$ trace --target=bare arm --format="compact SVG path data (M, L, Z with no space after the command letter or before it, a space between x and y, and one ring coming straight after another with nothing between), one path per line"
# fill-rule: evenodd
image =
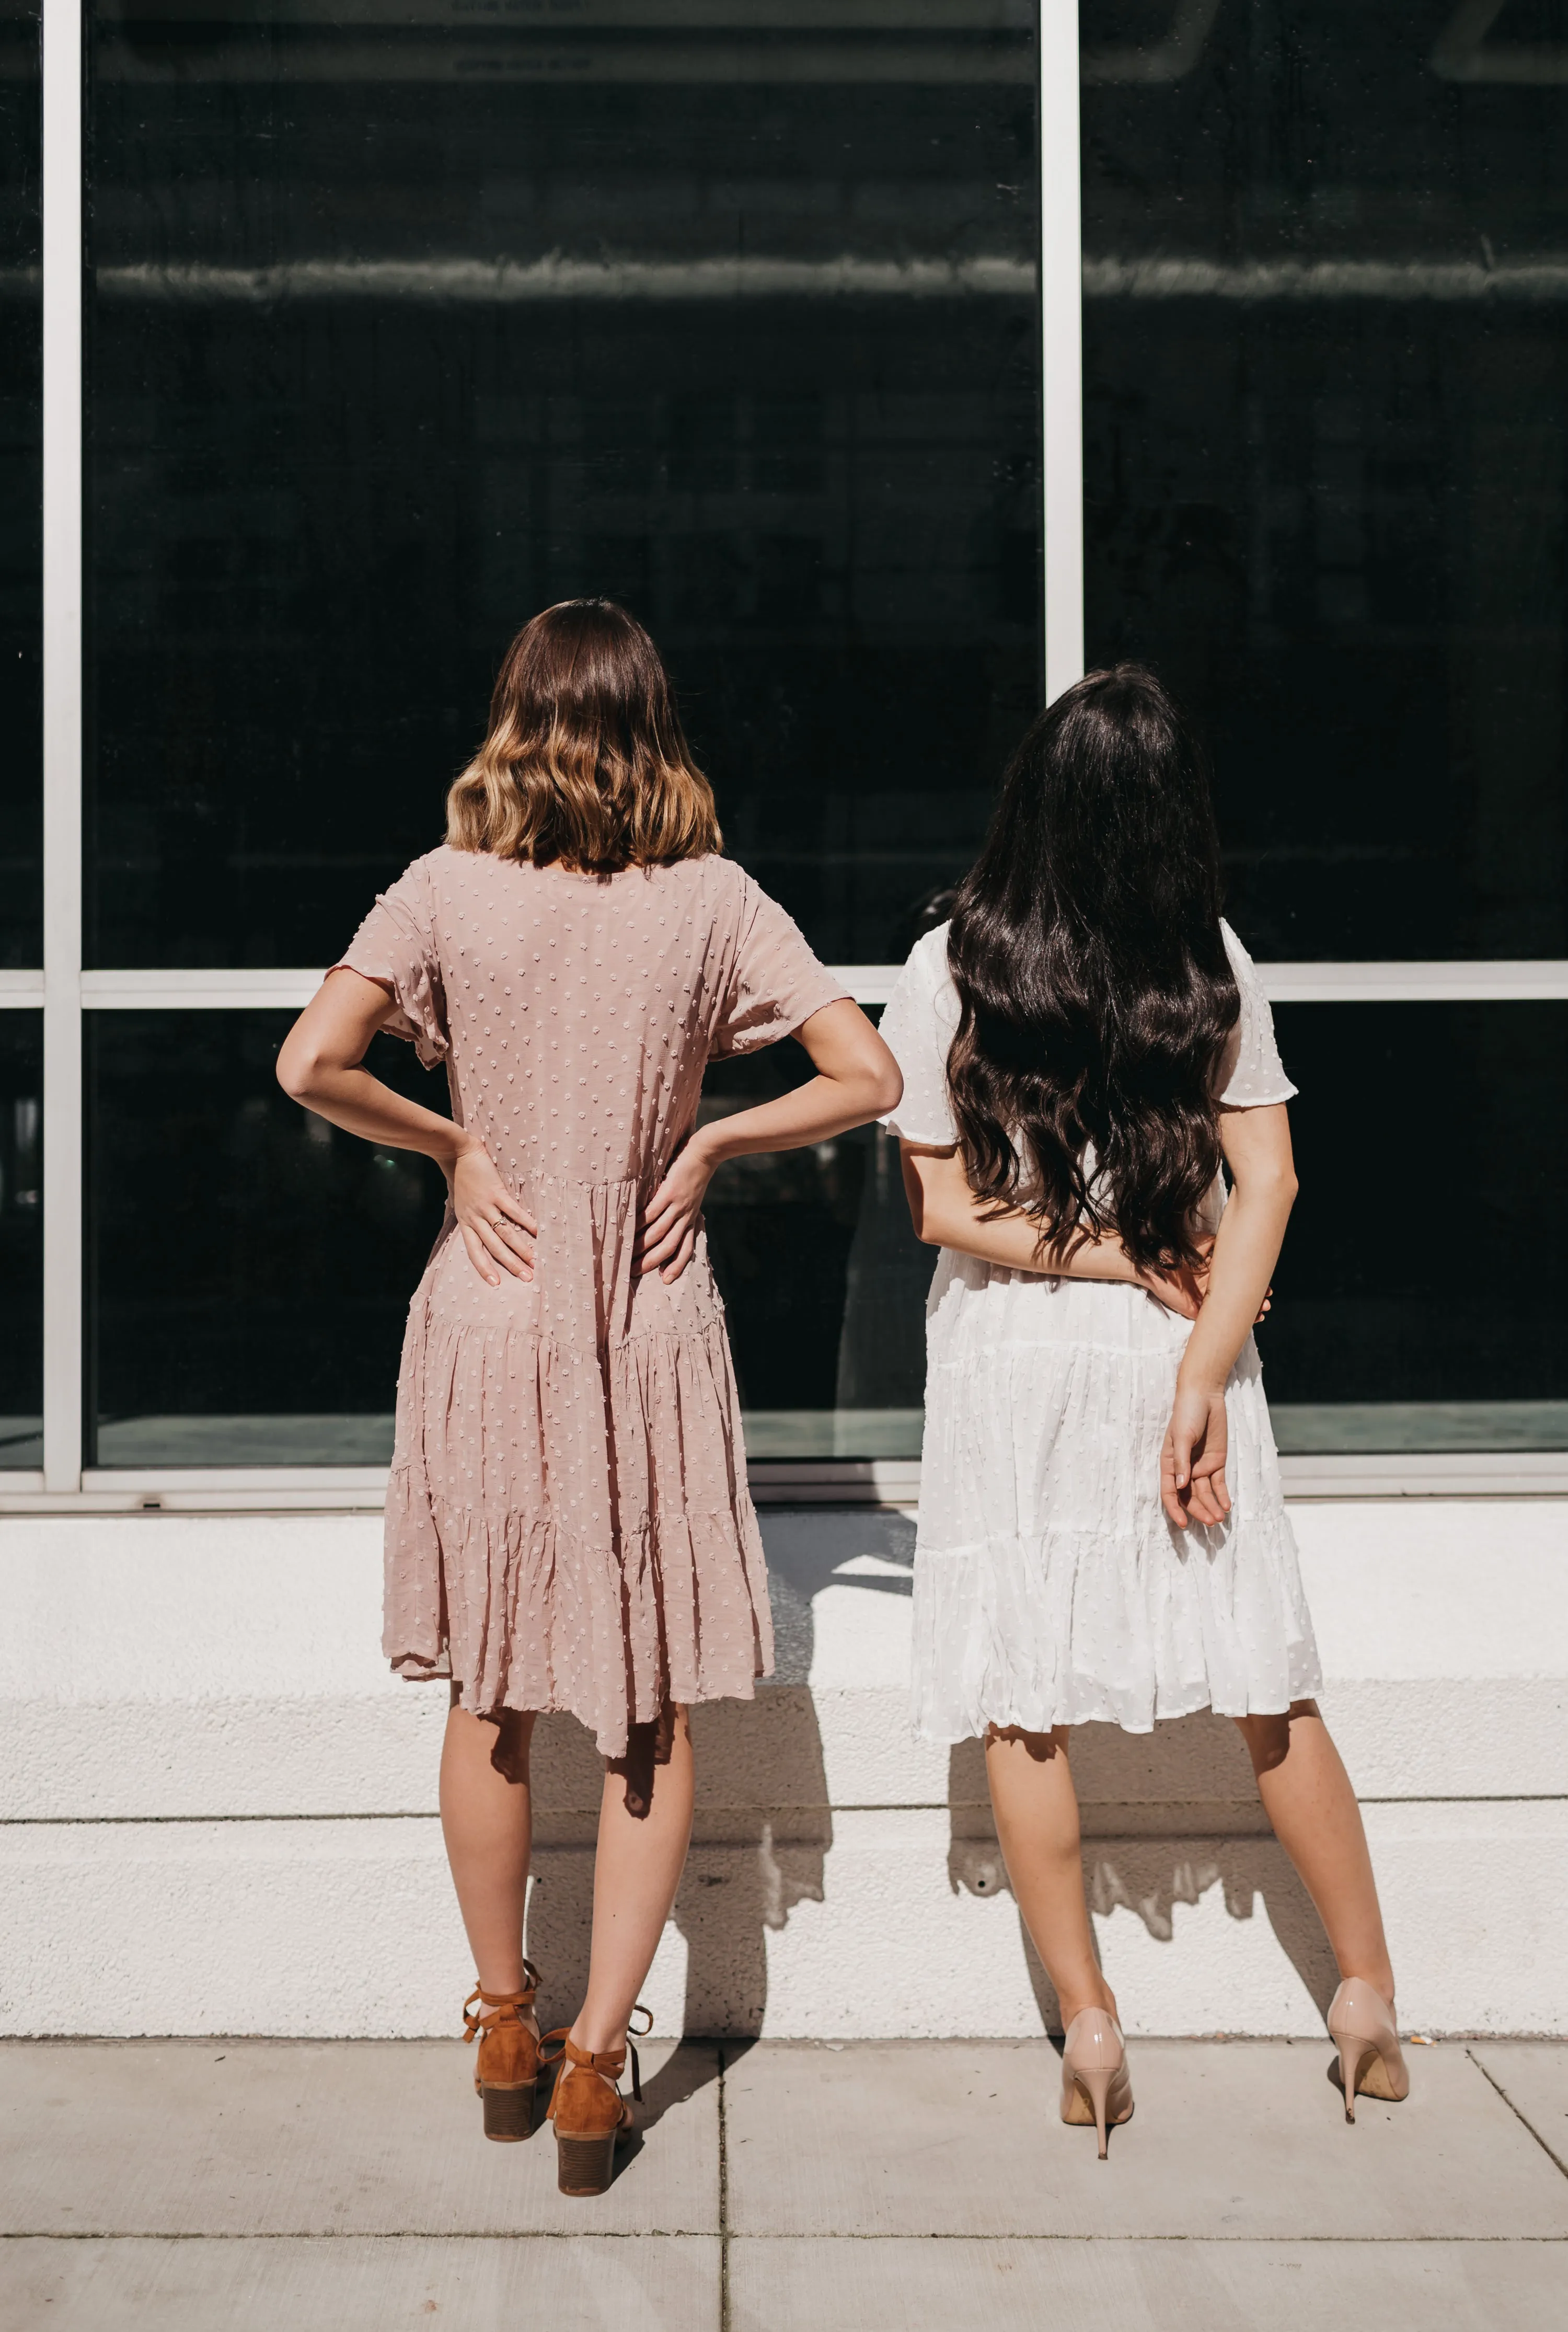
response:
M499 1285L502 1268L523 1278L531 1277L533 1219L506 1189L478 1137L391 1090L362 1066L372 1037L394 1013L394 999L380 984L344 967L330 972L288 1036L279 1055L276 1074L285 1092L316 1114L379 1146L416 1151L435 1159L447 1177L454 1209L471 1261L489 1284Z
M1200 1292L1193 1274L1141 1274L1113 1233L1082 1242L1064 1263L1042 1259L1043 1228L1019 1209L990 1215L970 1187L956 1149L900 1143L904 1180L915 1235L925 1243L956 1250L1004 1267L1051 1276L1135 1284L1187 1318L1198 1315Z
M1179 1371L1175 1401L1162 1460L1162 1497L1171 1520L1184 1527L1190 1515L1206 1525L1219 1523L1231 1507L1223 1473L1228 1452L1224 1388L1269 1287L1296 1191L1286 1107L1279 1104L1220 1112L1219 1135L1233 1184L1213 1248L1208 1292Z
M797 1033L817 1074L808 1083L784 1095L696 1129L678 1152L648 1203L641 1245L641 1271L660 1270L666 1282L677 1279L693 1253L703 1199L713 1171L724 1160L741 1155L805 1147L861 1124L895 1106L902 1094L902 1075L891 1052L857 1005L842 999L812 1015Z

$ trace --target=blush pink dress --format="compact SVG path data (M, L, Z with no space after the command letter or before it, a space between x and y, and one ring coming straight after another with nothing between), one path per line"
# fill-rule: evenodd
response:
M573 1712L610 1757L625 1754L629 1725L655 1721L667 1702L750 1695L772 1658L764 1557L749 1495L735 1378L704 1239L675 1284L636 1272L639 1211L695 1117L705 1063L772 1044L845 993L784 912L733 863L713 855L598 879L443 846L418 860L377 903L340 963L389 989L397 1007L391 1031L412 1040L427 1068L445 1063L454 1120L479 1133L504 1181L539 1220L535 1276L489 1286L472 1266L450 1210L410 1308L398 1386L396 1441L386 1520L385 1652L403 1677L455 1678L465 1708Z

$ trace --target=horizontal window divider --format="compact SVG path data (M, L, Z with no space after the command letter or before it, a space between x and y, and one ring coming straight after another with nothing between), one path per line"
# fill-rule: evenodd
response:
M378 1512L384 1500L388 1469L377 1467L279 1466L192 1468L88 1469L80 1492L47 1492L42 1472L0 1473L0 1515L291 1512ZM1568 1451L1508 1451L1329 1454L1283 1458L1278 1461L1286 1498L1299 1502L1437 1497L1568 1497ZM919 1500L921 1469L918 1460L832 1460L758 1461L748 1467L751 1495L759 1506L873 1506L913 1508Z
M1504 959L1343 962L1260 962L1257 968L1271 1003L1352 1003L1551 1000L1568 999L1568 960L1507 960Z
M0 1008L42 1008L45 995L44 975L41 970L0 970Z
M1458 960L1268 962L1257 966L1267 993L1273 1003L1348 1003L1568 1000L1568 959ZM165 970L89 970L81 974L81 1002L92 1010L301 1009L320 985L322 971L295 968L180 968ZM885 1005L902 969L899 964L837 964L827 968L862 1005ZM0 974L0 1004L37 1005L43 1000L43 973L18 971Z
M183 969L83 971L81 992L84 1009L154 1010L301 1008L314 996L324 976L321 971L292 968Z

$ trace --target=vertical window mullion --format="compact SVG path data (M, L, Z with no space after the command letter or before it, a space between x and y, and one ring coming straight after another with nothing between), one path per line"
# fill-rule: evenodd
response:
M44 1020L43 1133L43 1438L45 1489L74 1493L81 1483L82 1402L81 913L82 565L82 46L81 0L43 0L43 670Z
M1045 666L1047 703L1083 674L1085 651L1083 532L1083 459L1078 0L1040 0L1038 54L1039 87Z

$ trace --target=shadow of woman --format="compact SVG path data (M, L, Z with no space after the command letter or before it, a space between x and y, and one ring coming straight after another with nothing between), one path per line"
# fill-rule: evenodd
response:
M785 1927L798 1905L822 1901L834 1831L819 1722L809 1680L817 1642L813 1602L830 1585L856 1594L909 1594L913 1524L897 1513L770 1509L761 1517L769 1563L776 1651L773 1678L751 1700L699 1704L691 1713L697 1781L693 1840L672 1916L687 1948L682 2030L689 2040L722 2040L731 2057L734 2043L756 2039L763 2030L769 1993L768 1937ZM528 1912L529 1953L544 1973L540 2004L541 2021L569 2021L580 2002L589 1957L593 1884L593 1846L604 1770L588 1734L573 1719L541 1717L534 1729L535 1871ZM659 2111L705 2076L674 2060L647 2084Z
M1195 1906L1218 1884L1231 1918L1251 1919L1260 1900L1275 1935L1309 1996L1324 2013L1337 1982L1337 1971L1317 1913L1291 1862L1275 1839L1258 1799L1246 1747L1232 1723L1205 1714L1161 1723L1151 1735L1129 1735L1104 1724L1077 1727L1072 1740L1073 1769L1083 1819L1085 1884L1091 1909L1100 1918L1126 1908L1162 1943L1174 1940L1176 1904ZM982 1744L974 1739L955 1744L949 1755L950 1886L981 1897L1011 1892L991 1817ZM1020 1944L1045 2031L1058 2036L1062 2025L1056 1995L1019 1918Z

